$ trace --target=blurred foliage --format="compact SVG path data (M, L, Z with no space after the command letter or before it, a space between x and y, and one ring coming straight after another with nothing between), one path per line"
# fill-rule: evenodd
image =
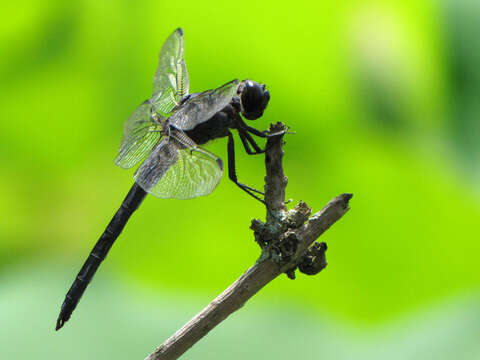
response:
M122 124L137 105L150 96L157 55L166 37L179 25L185 29L186 59L192 92L214 88L234 78L250 78L266 84L272 97L264 117L251 125L264 130L270 122L284 121L297 133L286 138L285 171L289 178L287 197L306 201L315 211L340 192L353 192L352 210L321 239L328 242L328 268L319 277L301 277L292 282L285 277L270 284L258 298L271 304L292 301L315 312L325 311L352 323L379 324L453 295L479 289L478 252L479 186L479 86L479 7L475 1L430 2L426 0L337 2L329 0L320 2L297 1L286 6L270 1L217 2L179 1L88 1L32 0L28 2L3 3L0 27L0 118L0 186L4 190L0 204L0 270L6 275L17 264L39 259L66 264L65 290L131 185L131 174L113 165L122 132ZM151 289L216 294L251 265L259 254L249 227L250 218L265 216L262 207L236 188L225 176L216 191L207 197L188 201L147 199L129 223L97 276L114 269L119 278ZM263 158L238 156L239 179L258 188L263 185ZM221 157L226 157L226 141L221 139L208 147ZM58 306L65 294L59 292Z
M288 301L278 305L252 300L247 307L235 313L205 338L189 350L181 359L271 359L286 360L294 358L315 359L319 358L373 360L422 360L426 359L447 360L455 359L472 360L479 358L478 334L480 330L479 293L467 298L449 299L420 312L415 312L401 320L378 326L374 329L359 329L348 324L337 322L326 314L319 316L314 312L299 307ZM196 294L187 297L183 294L162 293L142 298L143 290L137 286L125 286L105 276L97 281L74 314L70 325L55 333L51 326L51 311L56 311L57 292L62 292L63 267L38 265L37 271L33 274L28 267L16 267L13 276L0 276L1 283L5 293L0 299L0 317L3 325L0 329L0 343L4 357L18 359L84 359L88 358L143 359L160 340L169 336L203 306L211 298L206 294ZM22 311L20 322L18 312L8 311L8 304L16 304Z

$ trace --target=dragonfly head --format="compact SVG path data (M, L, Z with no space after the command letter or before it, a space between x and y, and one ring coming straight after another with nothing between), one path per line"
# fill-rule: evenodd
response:
M240 98L241 100L241 109L242 114L245 118L250 120L254 120L262 116L264 111L268 104L270 97L269 93L266 89L265 84L259 84L251 80L243 80L240 88L241 94Z

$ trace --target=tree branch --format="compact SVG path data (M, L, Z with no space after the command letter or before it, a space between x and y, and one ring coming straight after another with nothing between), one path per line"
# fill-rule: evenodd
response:
M334 198L320 211L309 218L311 210L305 203L301 202L291 210L287 211L285 205L285 189L288 179L284 176L282 162L283 152L282 147L285 127L281 122L271 126L269 130L271 134L279 134L268 139L265 157L266 168L265 187L265 199L267 210L267 219L266 224L256 219L252 220L251 227L254 231L256 242L260 245L262 252L256 263L198 314L150 354L145 360L169 360L178 358L212 329L244 304L249 299L267 284L281 274L286 273L291 279L295 278L295 268L308 275L316 274L326 266L325 254L326 248L326 243L315 243L316 239L349 210L348 204L353 195L345 193Z

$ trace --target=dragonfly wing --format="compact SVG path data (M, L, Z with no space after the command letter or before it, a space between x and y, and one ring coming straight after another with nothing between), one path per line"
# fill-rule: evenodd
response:
M184 36L182 28L177 28L169 37L164 44L159 56L159 62L153 83L153 91L152 102L154 109L162 115L166 116L171 112L174 107L178 105L181 99L189 93L189 84L188 75L184 58Z
M175 112L169 119L170 124L171 124L182 130L191 130L197 125L207 120L230 103L233 97L237 94L238 85L238 81L236 79L216 89L208 90L187 100L178 111Z
M223 166L221 159L204 149L198 146L182 132L174 129L173 128L169 138L165 138L151 153L136 172L134 177L137 183L147 192L161 198L189 199L209 194L216 188L222 176Z
M146 157L153 148L159 141L161 137L161 132L162 126L151 118L151 103L147 100L137 108L127 120L124 125L124 132L118 155L115 160L115 164L126 169L132 167Z

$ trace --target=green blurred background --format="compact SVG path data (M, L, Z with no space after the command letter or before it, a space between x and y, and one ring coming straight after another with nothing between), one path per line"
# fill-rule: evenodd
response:
M265 210L224 177L216 191L207 197L186 201L147 198L127 226L66 327L56 334L53 327L63 298L79 268L132 184L131 174L112 164L121 139L123 123L138 104L149 97L159 51L166 37L179 25L185 30L186 58L192 92L213 88L235 78L249 78L267 84L272 98L264 117L251 124L263 130L276 120L285 122L297 133L286 138L284 166L289 179L287 194L295 203L303 199L316 211L338 193L353 192L352 210L321 238L329 244L327 269L316 277L278 278L184 356L188 359L289 359L293 357L344 359L480 359L480 275L479 266L480 90L480 2L464 0L445 0L280 2L272 1L62 1L32 0L20 2L2 2L0 28L0 189L0 352L5 359L79 359L92 358L141 359L198 311L254 262L260 253L249 228L251 217L263 218ZM239 179L257 187L263 186L263 157L238 157ZM222 139L208 146L211 151L226 159L226 140Z

